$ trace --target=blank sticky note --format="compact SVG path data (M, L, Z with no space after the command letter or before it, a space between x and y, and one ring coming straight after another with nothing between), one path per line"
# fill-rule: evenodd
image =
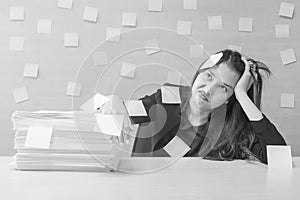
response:
M179 85L181 84L182 74L182 73L174 71L170 71L169 73L168 71L167 78L167 83L170 83Z
M79 34L77 33L65 33L64 36L64 45L67 47L78 47L79 43Z
M242 47L240 46L229 44L228 47L228 49L230 49L234 51L236 51L240 53L242 52Z
M81 109L89 113L93 113L101 108L103 104L104 104L109 101L110 101L110 98L107 97L101 94L98 93L96 94L91 98L85 102L85 103L81 105L80 109Z
M184 156L191 148L180 138L176 135L163 149L172 157L176 157L178 158Z
M288 38L290 34L289 31L289 24L279 24L275 25L275 34L276 38Z
M24 69L23 76L26 77L37 78L38 74L38 64L26 63L24 67Z
M169 104L180 104L181 102L180 94L179 89L179 87L167 86L163 86L161 87L162 99L162 103Z
M50 34L51 32L51 27L52 23L51 20L38 20L37 23L37 33L41 33Z
M102 133L116 136L120 136L122 131L124 116L125 115L119 115L101 114L96 114L96 118L99 128L100 129Z
M107 52L105 51L100 51L102 52L97 52L93 53L93 57L94 65L99 66L103 65L107 65L108 63L108 59Z
M294 9L295 9L295 5L290 3L284 2L282 2L280 6L279 13L279 15L284 17L291 18L293 17Z
M204 55L204 46L200 44L196 44L198 45L190 45L190 57L193 58L202 58Z
M244 32L252 32L253 26L253 20L252 18L244 17L240 17L239 20L239 31Z
M185 35L191 35L192 29L192 23L189 21L183 21L179 20L178 22L177 20L177 33Z
M24 37L18 36L12 36L14 37L10 37L9 48L12 51L23 51L24 47Z
M212 67L216 65L221 58L222 58L223 54L222 52L218 52L220 53L210 55L210 56L202 66L201 69L204 69Z
M90 6L85 6L83 16L83 20L91 22L97 22L98 14L99 10L98 8L88 7Z
M154 39L146 41L145 40L144 44L147 56L148 55L150 55L156 53L160 51L159 43L157 39Z
M145 108L142 102L142 100L128 100L124 102L126 108L129 116L147 116L147 113Z
M189 9L196 10L197 8L197 0L183 0L183 7L184 9L188 9L191 10Z
M73 0L58 0L58 7L61 8L68 9L72 9L73 4Z
M29 128L27 134L25 143L25 147L38 148L43 148L47 149L51 146L50 145L53 129L53 127L51 126L29 126Z
M150 11L157 12L161 12L163 7L163 3L162 0L148 0L148 10Z
M132 63L124 62L122 64L121 73L120 75L124 77L133 78L134 78L136 69L136 65Z
M289 170L293 168L292 160L291 147L292 146L278 145L267 145L267 155L268 169L287 170Z
M24 7L18 6L14 7L10 7L10 20L15 21L20 21L24 20Z
M67 86L67 90L66 95L69 96L80 96L81 90L81 84L76 82L73 82L69 81Z
M25 101L29 99L27 92L27 90L25 86L17 88L16 88L12 91L13 93L14 98L16 103L19 103Z
M280 56L283 64L286 65L291 63L296 62L296 59L294 51L291 47L290 49L284 50L280 52Z
M281 94L280 107L285 108L294 108L295 96L294 94Z
M122 15L122 25L125 26L136 26L136 13L132 12L123 12Z
M221 30L222 28L222 16L209 16L208 19L208 24L209 30Z
M121 29L119 28L114 28L108 27L110 28L107 28L106 36L106 40L109 41L119 42L120 38Z

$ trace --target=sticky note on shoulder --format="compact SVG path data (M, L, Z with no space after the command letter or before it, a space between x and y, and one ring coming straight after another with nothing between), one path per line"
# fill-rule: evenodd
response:
M181 102L180 94L179 89L179 87L167 86L162 86L161 89L162 99L162 103L169 104L180 104Z
M178 158L184 156L191 148L180 138L176 135L163 149L172 157L176 157Z
M51 126L30 126L28 130L26 139L25 143L25 147L38 148L46 148L46 149L50 147L50 144L52 135L53 127Z
M142 100L128 100L124 102L126 108L129 115L130 116L147 116L147 113L145 108L142 102Z
M102 105L111 100L107 97L101 94L98 93L96 94L82 105L80 108L81 109L89 113L93 113L97 110L102 107Z
M293 168L292 160L291 147L292 146L278 145L267 145L267 153L268 169L273 169L288 170Z

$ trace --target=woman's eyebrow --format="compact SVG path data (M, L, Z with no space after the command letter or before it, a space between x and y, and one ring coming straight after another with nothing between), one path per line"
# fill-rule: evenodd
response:
M232 86L228 84L223 82L223 86L224 85L227 87L231 88L233 91L233 87ZM216 79L216 75L210 70L209 71Z

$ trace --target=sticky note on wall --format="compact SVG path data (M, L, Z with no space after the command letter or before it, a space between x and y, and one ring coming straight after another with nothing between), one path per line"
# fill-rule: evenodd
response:
M286 65L296 62L296 57L293 49L291 48L289 49L287 49L280 52L280 56L283 64Z
M24 7L18 6L13 6L15 7L10 7L10 20L15 21L20 21L24 20Z
M196 10L197 8L197 0L183 0L183 8L189 10Z
M107 28L106 36L106 40L108 41L119 42L120 39L121 29L117 28L113 28L109 27L110 28Z
M16 103L19 103L25 101L29 99L27 92L27 90L25 86L17 88L16 87L13 91L13 95Z
M77 33L65 33L64 36L64 45L67 47L78 47L79 43L79 34Z
M52 21L50 20L38 20L37 23L37 33L41 33L50 34L51 32Z
M12 36L14 37L10 37L9 48L12 51L23 51L24 47L24 37L20 36Z
M285 108L294 108L295 96L294 94L281 94L280 105L280 107Z
M290 3L284 2L282 2L280 6L279 13L279 15L283 17L292 18L293 16L294 11L295 7L295 5Z
M85 6L82 19L85 21L94 22L96 23L97 21L99 10L98 8L88 7L90 6Z
M150 11L157 12L161 12L163 8L163 4L162 0L148 0L148 10Z
M144 42L144 46L146 51L146 54L149 55L156 53L160 51L159 43L157 39L151 39L153 40L149 40Z
M122 17L122 25L125 26L136 26L136 13L132 12L123 12Z
M192 23L189 21L183 21L179 20L178 22L177 20L177 33L185 35L191 35L192 29Z
M68 9L72 9L73 4L73 0L58 0L58 5L56 5L60 8Z
M288 38L290 34L289 31L289 24L279 24L275 25L275 34L276 38Z
M23 76L26 77L37 78L38 74L38 64L26 63L24 67L24 69Z
M68 82L66 95L69 96L80 96L81 90L81 85L80 83L69 81L71 82Z
M98 93L96 94L91 98L84 103L80 108L81 109L89 113L93 113L97 110L102 107L102 105L111 100L107 97L101 94Z
M253 28L253 20L252 18L244 17L240 17L239 20L239 31L244 32L252 32Z
M121 73L120 75L124 77L133 78L134 78L136 69L137 68L135 64L126 62L123 62L122 64Z
M208 24L209 30L221 30L222 28L222 16L209 16L208 19Z

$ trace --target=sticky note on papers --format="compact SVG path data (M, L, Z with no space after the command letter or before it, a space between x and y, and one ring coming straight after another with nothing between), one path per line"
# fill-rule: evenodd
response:
M183 0L183 7L184 9L195 10L197 9L197 0Z
M290 64L296 62L296 59L294 51L291 47L290 49L284 50L280 52L280 56L283 64L285 65Z
M121 72L121 76L130 78L134 78L136 69L136 65L131 63L125 62L123 62Z
M136 13L132 12L123 12L122 15L122 25L125 26L136 26Z
M240 17L239 20L239 31L244 32L252 32L253 26L253 20L252 18L244 17Z
M119 42L120 38L121 29L117 28L109 28L111 27L107 28L106 36L106 40L109 41Z
M142 102L142 100L128 100L124 102L126 108L129 115L130 116L147 116L147 113L145 108Z
M37 33L41 33L50 34L51 32L51 27L52 23L51 20L38 20L37 23Z
M208 24L209 30L221 30L222 28L222 16L209 16L208 19Z
M24 67L24 69L23 76L26 77L37 78L38 74L38 64L26 63Z
M120 136L122 131L123 122L124 118L124 115L119 115L101 114L96 114L96 117L98 125L102 133L103 133L115 136Z
M290 34L289 31L289 24L279 24L275 25L275 34L276 38L288 38Z
M13 91L13 95L16 103L19 103L25 101L29 99L27 92L27 90L25 86L17 88L16 87Z
M29 126L29 128L27 134L25 143L25 147L38 148L43 148L47 149L51 146L50 145L53 129L53 127L51 126Z
M20 36L12 36L14 37L10 37L9 48L12 51L23 51L24 47L24 37Z
M289 170L293 168L292 160L291 147L292 146L278 145L267 145L267 153L268 169L287 170Z
M153 40L149 40L144 42L144 46L146 51L146 54L149 55L159 52L160 50L159 44L157 39L151 39Z
M181 84L182 74L182 73L177 72L173 71L169 71L171 72L168 72L167 77L167 83L170 83L179 85Z
M229 44L228 47L228 49L230 49L234 51L236 51L240 53L242 52L242 47L240 46Z
M183 21L179 20L178 22L177 20L177 33L185 35L191 35L192 27L192 23L189 21Z
M69 81L67 86L67 90L66 95L69 96L80 96L81 90L81 84L76 82Z
M281 94L281 96L280 107L285 108L294 108L295 96L294 94Z
M190 45L190 57L193 58L202 58L204 55L204 46L200 44L196 44L198 45Z
M93 96L93 97L88 100L82 105L81 105L80 109L81 109L89 113L93 113L97 110L102 107L102 105L111 100L107 97L101 94L98 93Z
M14 6L16 7L10 7L10 20L15 21L23 21L24 19L24 7L18 6Z
M105 51L100 51L102 52L97 52L93 53L93 57L94 65L107 65L108 63L108 59L107 52Z
M68 9L72 9L73 4L73 0L58 0L58 5L56 5L60 8Z
M163 3L162 0L148 0L148 10L150 11L157 12L161 12L163 7Z
M97 21L99 10L98 8L88 7L90 6L85 6L83 16L83 18L82 16L83 20L91 22L97 22Z
M279 15L284 17L291 18L293 17L294 9L295 9L295 5L290 3L284 2L282 2L280 6L279 13Z
M190 149L190 147L180 138L176 135L163 149L172 157L176 157L178 158L184 156Z
M179 87L169 86L163 86L161 87L162 99L162 103L169 104L180 104L181 102L180 94L179 89Z
M64 45L67 47L78 47L79 43L79 34L77 33L65 33L64 36Z

